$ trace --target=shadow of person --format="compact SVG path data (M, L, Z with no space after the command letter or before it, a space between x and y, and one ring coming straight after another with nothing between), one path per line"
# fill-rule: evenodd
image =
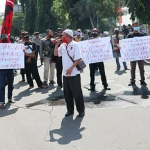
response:
M5 107L5 109L1 109L0 112L0 117L3 117L11 115L17 112L18 110L18 108L10 109L9 111L9 109L11 105L12 104L7 103Z
M124 70L118 71L116 69L115 74L121 75L125 73L128 73Z
M143 85L141 87L141 98L146 99L150 98L149 97L148 95L150 95L150 93L147 87Z
M32 95L32 94L35 90L36 89L31 90L27 89L23 91L18 94L19 95L14 96L14 98L17 102L18 101L22 99L22 97L27 97L31 95Z
M29 84L26 82L20 81L14 85L14 89L21 89L19 88L27 85Z
M81 139L82 137L82 136L81 132L86 129L85 128L85 127L80 128L82 120L83 120L83 117L76 117L74 121L73 119L73 115L68 117L63 118L61 123L61 127L62 128L58 129L51 130L49 134L50 134L50 142L55 142L56 140L59 144L64 145L68 144L72 141ZM57 140L54 136L54 134L56 134L62 137L59 138Z

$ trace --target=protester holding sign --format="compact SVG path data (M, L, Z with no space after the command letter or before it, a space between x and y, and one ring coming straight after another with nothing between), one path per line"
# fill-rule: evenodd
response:
M24 36L24 40L25 44L24 42L25 48L24 52L25 56L25 69L26 73L27 81L29 85L29 89L32 89L34 86L32 77L34 78L38 86L38 87L42 88L46 88L46 86L44 86L41 80L39 75L36 61L35 54L36 50L36 46L34 42L30 42L29 40L29 36L27 35Z
M141 85L147 85L145 82L145 80L144 71L145 73L144 68L144 60L138 60L136 61L132 61L130 62L131 68L131 80L129 84L128 85L128 86L135 85L135 77L136 63L138 63L139 68L140 72L141 80L140 79ZM140 30L139 23L135 21L133 24L133 31L134 29L133 33L131 33L126 37L128 38L141 37L145 35L141 33L140 34Z
M15 102L12 98L12 93L14 86L13 88L14 78L14 73L13 69L0 69L0 109L1 109L5 108L5 86L8 85L8 102L11 103L15 103ZM4 38L1 38L2 43L7 43L8 36L6 35L4 36L2 37Z
M71 30L67 29L63 32L62 37L62 43L60 47L58 49L58 47L61 42L60 40L56 40L57 43L55 44L54 55L57 56L61 57L62 55L63 73L63 78L64 94L67 106L67 110L66 117L73 114L74 112L74 100L72 99L75 99L76 106L79 113L78 117L82 117L85 115L84 108L85 110L84 104L83 95L81 87L80 71L78 70L76 66L77 66L81 59L80 49L78 44L73 39L73 33ZM74 60L74 64L73 62L70 57Z
M104 63L102 62L96 62L98 63L93 63L89 64L90 70L90 79L91 77L90 85L90 89L91 91L95 91L95 83L94 85L95 77L95 72L96 68L98 68L100 72L102 84L103 85L105 90L110 90L110 88L108 86L106 77L105 72ZM97 38L99 37L100 39L99 35L98 37L98 29L94 28L96 29L93 29L91 36L92 36L92 39Z
M124 39L123 35L119 34L119 29L117 28L114 29L115 35L112 36L112 40L113 48L114 56L116 60L117 69L115 70L120 70L120 66L119 57L121 57L120 53L119 40L120 40ZM129 70L127 67L126 62L123 62L124 70Z

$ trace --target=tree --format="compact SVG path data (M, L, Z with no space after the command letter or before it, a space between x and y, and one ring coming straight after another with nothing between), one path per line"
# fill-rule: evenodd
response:
M128 8L129 6L129 13L131 13L131 19L134 21L136 17L141 21L141 22L150 24L150 11L149 11L150 9L149 0L126 0L125 3Z
M11 35L14 36L20 36L22 29L23 31L24 18L23 13L19 13L21 12L17 13L14 13L13 17L12 28Z
M80 15L79 19L82 20L86 18L89 18L91 25L92 28L97 27L98 22L99 20L99 24L100 24L102 20L105 25L106 23L104 19L107 18L112 18L112 16L115 16L115 11L116 7L115 3L109 0L81 0L75 4L73 8L70 9L70 12L76 14ZM86 9L83 9L84 8Z

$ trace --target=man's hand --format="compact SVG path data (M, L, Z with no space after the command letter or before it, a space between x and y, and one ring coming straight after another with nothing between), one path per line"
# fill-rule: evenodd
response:
M40 59L43 63L45 60L44 58L40 58Z
M29 57L26 62L29 63L31 62L31 58Z
M56 39L56 43L58 46L61 42L61 40L60 39Z
M67 70L66 75L71 75L73 68L71 68Z

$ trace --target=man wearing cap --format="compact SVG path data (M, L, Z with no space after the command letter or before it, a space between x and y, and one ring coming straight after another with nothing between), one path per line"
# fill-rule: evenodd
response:
M73 39L77 42L79 42L84 40L84 39L82 35L81 29L78 29L75 34L76 34L75 38Z
M49 69L50 71L50 83L55 84L54 77L54 75L55 63L53 62L52 61L51 57L52 59L53 49L53 43L51 39L53 35L53 34L52 30L48 29L46 31L46 37L42 39L41 38L40 49L40 57L41 59L44 63L44 82L43 82L46 86L48 81Z
M67 106L67 110L66 117L73 114L74 112L74 100L72 99L75 99L76 107L79 114L78 117L83 117L85 114L84 109L85 111L83 96L81 86L80 72L76 67L76 66L79 62L81 58L80 49L77 43L73 39L73 34L72 30L67 29L63 32L62 37L62 43L60 47L58 49L59 44L61 43L60 40L56 40L57 43L55 44L54 55L57 56L62 56L63 72L63 78L64 94ZM72 57L74 61L74 62L72 61L70 57Z
M0 69L0 109L1 109L5 108L5 86L8 85L8 102L11 103L15 103L15 102L12 98L12 93L14 88L13 84L14 82L14 74L13 69ZM8 37L7 35L2 35L0 39L2 43L7 43Z
M120 67L119 57L121 57L120 53L119 40L125 39L124 38L124 36L120 34L119 35L119 30L120 29L116 28L114 30L115 35L112 36L112 40L113 48L114 56L116 59L117 70L116 68L117 71L120 70L120 69L121 65ZM126 62L123 62L124 70L129 70L126 64Z
M145 78L144 71L145 73L144 68L144 60L138 60L136 61L132 61L130 62L131 70L131 75L130 84L129 82L128 86L135 85L135 76L136 64L137 62L139 67L141 80L140 79L141 85L146 85L144 86L148 85L145 83ZM140 33L140 27L138 22L136 20L133 24L133 32L128 34L127 38L141 37L145 35L144 34Z
M95 71L98 67L101 77L102 85L103 85L105 90L110 90L110 87L109 89L108 85L105 73L104 63L102 62L99 62L95 63L89 64L90 72L90 81L91 79L90 84L90 89L91 91L95 91L95 83L94 85L95 77ZM91 35L91 39L100 38L99 36L99 32L98 29L94 28L92 31Z
M38 62L38 52L40 56L40 43L42 38L40 37L39 36L39 32L35 32L34 35L35 37L33 39L34 43L35 43L37 48L36 49L36 59ZM41 65L43 65L42 59L41 61Z
M29 36L27 35L25 35L24 38L24 44L25 48L24 52L25 56L25 69L26 73L27 81L29 85L29 89L32 89L34 86L33 82L33 78L34 78L39 88L46 88L46 86L44 86L40 78L37 66L35 55L36 50L36 46L34 42L30 42L29 40Z

